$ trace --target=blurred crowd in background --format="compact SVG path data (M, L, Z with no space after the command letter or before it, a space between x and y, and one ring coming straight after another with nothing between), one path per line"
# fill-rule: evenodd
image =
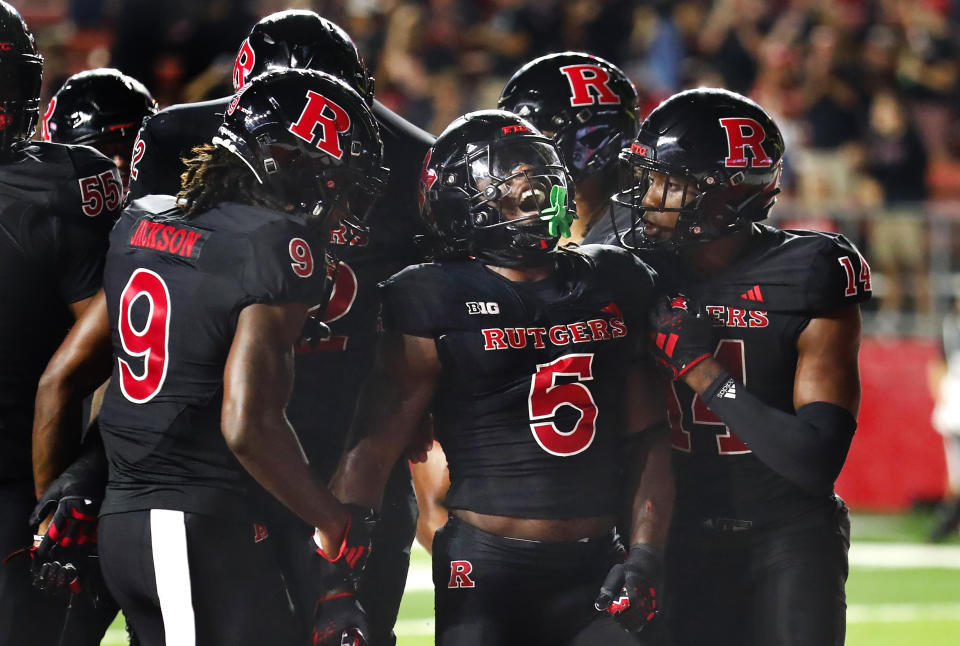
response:
M875 298L865 315L865 330L878 334L939 335L941 316L952 310L960 285L960 78L960 4L946 0L183 0L32 0L16 3L33 29L46 62L43 97L48 98L70 74L93 67L112 65L146 83L162 106L228 95L235 53L252 24L262 16L284 8L310 8L341 25L352 35L376 78L376 98L435 135L464 111L493 107L507 79L522 63L547 52L574 49L597 54L619 65L635 83L641 97L641 116L674 91L703 85L721 86L753 97L775 117L788 141L784 194L774 211L775 225L841 231L859 243L872 266Z

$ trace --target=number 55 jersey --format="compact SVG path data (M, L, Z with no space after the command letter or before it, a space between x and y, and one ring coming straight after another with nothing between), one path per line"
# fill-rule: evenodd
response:
M248 490L252 481L227 448L220 426L224 368L241 310L251 304L291 302L317 303L325 293L326 275L322 240L300 217L236 203L223 203L190 219L180 218L171 196L147 196L127 208L111 234L104 279L114 357L113 372L99 420L109 461L109 482L101 514L160 508L235 518L250 518Z
M589 517L617 513L619 485L618 453L624 422L624 397L627 372L636 358L634 351L646 334L646 318L653 292L654 273L621 249L597 245L555 252L557 272L538 282L513 282L475 260L424 264L407 268L383 283L383 326L390 331L435 339L441 367L433 395L434 430L447 456L451 483L446 506L495 515L553 519Z
M797 340L812 318L822 317L840 308L866 301L871 292L869 267L856 248L843 235L804 231L779 230L759 225L758 238L741 258L726 268L700 281L684 280L681 273L660 267L665 279L681 281L669 288L687 295L712 321L717 342L714 356L739 383L767 404L793 415L794 385L798 359ZM793 518L804 513L834 505L830 496L809 494L765 465L683 382L675 382L668 394L668 415L671 427L677 483L674 525L699 526L721 518L745 521L756 527Z

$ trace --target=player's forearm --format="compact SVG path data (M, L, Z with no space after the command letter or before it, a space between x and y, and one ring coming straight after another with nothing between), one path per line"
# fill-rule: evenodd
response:
M344 455L331 482L331 491L342 501L380 510L382 505L382 498L390 472L403 452L387 447L370 438L365 438Z
M712 359L703 365L695 367L687 376L686 381L701 397L702 401L742 440L761 461L785 478L813 494L829 493L844 463L856 426L856 419L848 410L835 404L817 401L799 407L793 415L763 402L735 380Z
M341 500L379 509L389 473L411 444L415 443L433 390L435 375L435 352L431 343L430 348L434 353L426 363L430 366L424 370L417 362L420 356L412 357L404 354L404 339L394 335L382 342L377 362L360 399L349 436L348 451L341 461L330 487Z
M35 493L38 497L42 495L53 481L66 469L77 456L81 441L81 429L80 424L81 404L63 382L41 381L35 402L35 411L32 435L32 456Z
M631 474L628 499L629 505L629 544L634 545L640 543L648 544L662 549L666 542L672 513L675 491L668 431L665 424L658 424L643 432L649 436L634 441L637 445L630 458L632 468L627 472Z
M282 413L278 411L270 418L230 420L230 412L225 410L223 432L229 448L241 464L260 485L306 522L319 529L325 538L324 542L332 545L338 542L342 536L347 516L346 510L324 485L317 481L302 452L300 445Z

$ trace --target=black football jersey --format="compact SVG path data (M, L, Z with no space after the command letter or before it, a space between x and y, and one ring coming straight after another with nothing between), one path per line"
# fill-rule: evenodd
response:
M329 248L336 261L335 283L327 306L318 303L315 317L322 318L331 329L329 339L313 334L297 348L295 388L286 411L309 457L324 472L330 472L340 455L363 379L371 368L376 339L379 302L376 284L418 259L413 237L421 232L416 188L424 156L434 139L376 101L373 107L384 144L384 165L390 169L389 181L380 200L369 217L370 234L357 236L344 225L330 233ZM192 147L208 142L217 131L231 97L200 103L172 106L146 120L134 148L130 194L134 198L151 193L177 193L183 166L180 158L188 156Z
M108 235L119 209L123 186L114 163L90 147L36 142L26 146L16 158L0 164L0 298L3 304L0 308L0 479L31 478L31 433L36 386L45 365L63 339L73 320L68 305L93 296L100 287Z
M595 221L584 237L582 244L606 244L616 246L622 246L621 238L626 235L628 244L630 242L632 210L619 204L610 201L606 211L600 219Z
M191 151L194 147L210 142L223 122L224 113L230 102L231 96L208 101L170 106L145 119L135 141L130 163L129 200L135 200L149 194L175 195L179 192L181 176L185 169L182 159L192 157Z
M646 319L655 286L651 270L621 249L596 245L557 253L559 271L553 277L533 283L512 282L476 261L422 264L405 269L383 284L383 319L385 329L435 339L443 370L437 379L433 403L435 432L446 453L451 479L446 505L482 513L531 518L573 518L603 515L617 512L620 479L618 453L624 425L625 378L647 326Z
M162 508L235 517L243 515L250 502L244 499L251 481L226 446L220 424L224 368L241 310L250 304L280 302L314 303L324 290L323 238L301 218L248 205L227 202L190 219L181 219L170 196L148 196L128 206L111 235L104 280L115 360L112 377L99 419L109 462L109 482L102 513Z
M761 225L757 243L733 265L702 281L685 280L679 272L665 272L664 282L674 282L668 289L685 294L712 318L718 341L714 356L745 388L769 405L792 414L795 370L797 366L797 339L810 320L844 306L865 301L871 296L870 268L856 247L842 235L805 231L780 230ZM674 518L680 524L699 524L707 519L726 518L750 521L759 525L793 516L830 503L829 497L811 495L771 470L753 454L685 384L675 381L667 399L677 477L677 496Z
M305 341L299 345L295 366L296 378L287 414L298 433L307 455L325 473L331 473L342 450L362 384L372 365L378 332L379 296L378 283L419 259L414 237L422 232L416 188L425 155L434 138L375 101L374 108L384 145L384 165L391 169L388 184L368 218L369 235L354 235L344 225L331 233L328 248L338 261L333 291L322 315L332 334L328 339Z

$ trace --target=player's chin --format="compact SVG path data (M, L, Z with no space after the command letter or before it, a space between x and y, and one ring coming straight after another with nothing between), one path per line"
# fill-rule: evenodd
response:
M671 239L675 231L675 227L671 227L658 225L648 221L644 223L643 231L646 238L654 239L660 241L666 241Z

